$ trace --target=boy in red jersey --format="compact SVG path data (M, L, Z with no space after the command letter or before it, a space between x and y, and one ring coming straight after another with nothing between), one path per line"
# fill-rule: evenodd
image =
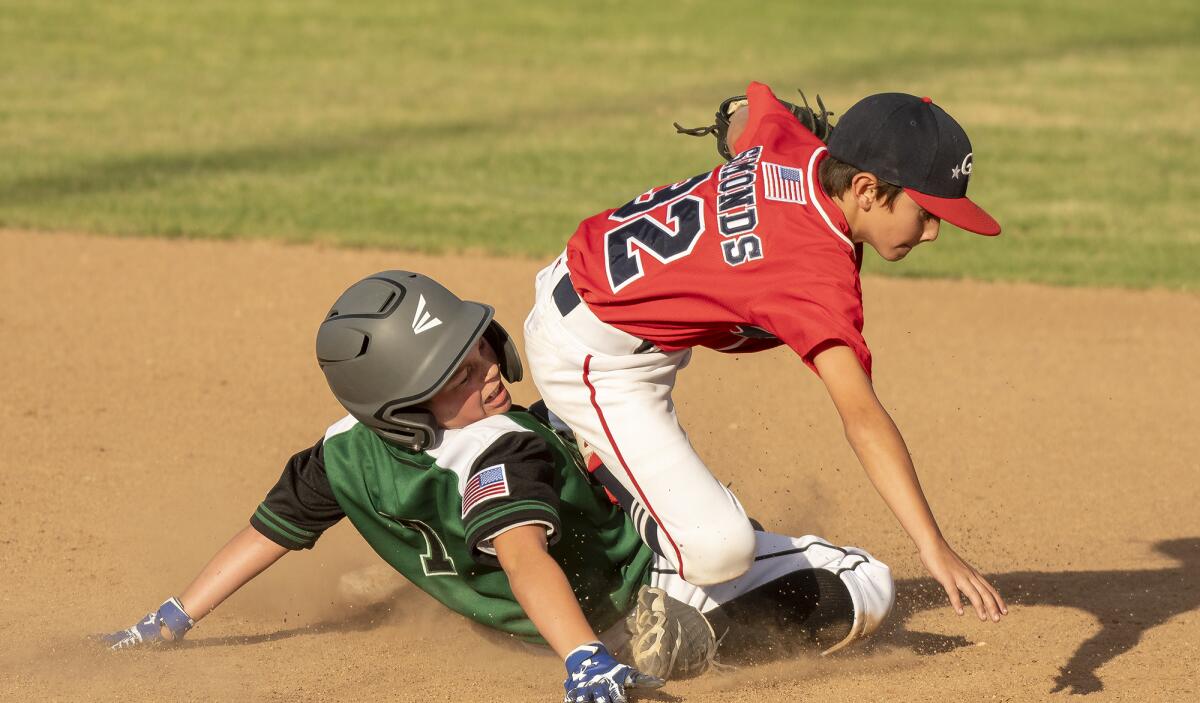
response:
M695 584L721 583L742 574L756 557L754 531L736 498L708 471L677 422L671 397L677 371L686 365L693 346L743 354L788 344L822 379L843 421L847 438L874 485L916 545L923 563L945 590L958 614L965 594L980 618L998 621L1007 608L997 591L946 543L928 505L903 439L876 396L871 383L871 353L862 335L863 319L859 273L864 243L896 261L918 244L936 239L942 219L979 234L998 235L1000 225L965 196L974 157L963 128L929 99L894 93L871 95L851 108L835 128L828 147L807 130L764 84L751 83L745 105L734 114L727 137L734 158L714 170L646 192L622 206L584 219L562 255L538 275L535 305L526 322L526 349L535 382L544 400L598 455L596 475L632 516L645 541Z

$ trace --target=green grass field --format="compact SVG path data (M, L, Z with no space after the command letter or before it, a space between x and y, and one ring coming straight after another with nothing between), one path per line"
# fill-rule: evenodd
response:
M1194 0L851 3L759 2L737 11L733 3L370 1L67 2L0 0L0 227L222 238L256 237L441 251L466 250L545 257L557 251L580 219L644 190L710 168L717 158L710 142L674 136L671 123L704 124L719 101L755 78L772 84L783 97L799 86L839 111L871 91L897 90L931 95L969 128L976 155L971 195L1001 219L1006 235L992 241L952 231L897 266L872 260L868 270L893 274L1200 290L1200 229L1190 217L1200 197L1200 4Z

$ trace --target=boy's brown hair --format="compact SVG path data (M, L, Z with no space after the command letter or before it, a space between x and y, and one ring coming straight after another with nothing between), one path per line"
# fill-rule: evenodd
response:
M818 170L819 181L823 190L831 197L838 197L845 193L850 187L852 180L861 170L828 155L820 164ZM877 179L876 200L890 210L894 207L895 201L903 190L902 187Z

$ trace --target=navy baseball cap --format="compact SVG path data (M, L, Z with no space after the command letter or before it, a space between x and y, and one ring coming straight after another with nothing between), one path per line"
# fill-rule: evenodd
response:
M973 169L973 151L966 133L956 121L929 98L899 93L881 93L864 98L850 108L838 122L828 143L829 152L834 158L903 188L908 195L929 213L962 229L988 236L998 235L1002 229L996 220L966 196L968 182Z

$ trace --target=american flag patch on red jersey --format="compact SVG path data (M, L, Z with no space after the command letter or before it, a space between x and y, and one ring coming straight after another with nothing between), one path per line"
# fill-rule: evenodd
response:
M464 517L478 504L489 499L510 495L504 463L481 470L469 479L463 493L462 513Z
M800 204L806 204L803 184L804 176L803 171L799 168L766 162L762 162L764 197L770 200Z

